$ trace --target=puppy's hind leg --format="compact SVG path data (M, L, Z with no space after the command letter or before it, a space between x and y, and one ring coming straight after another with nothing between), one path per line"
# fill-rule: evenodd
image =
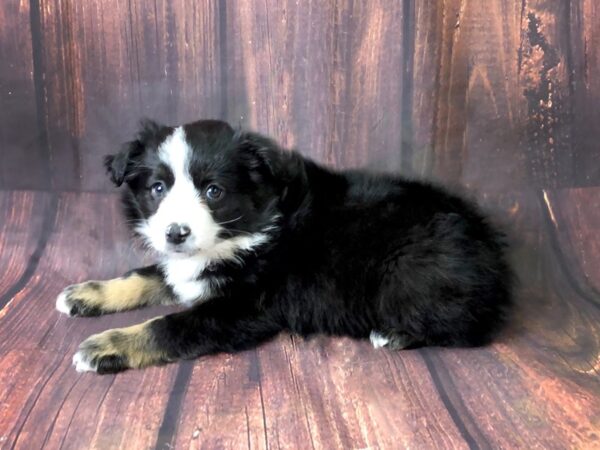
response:
M127 310L155 304L168 304L174 301L172 293L165 283L162 274L157 266L152 266L134 270L121 277L104 281L90 281L69 286L60 293L56 301L56 310L71 316L93 316Z
M374 348L386 347L395 350L410 349L419 347L423 345L423 341L408 334L391 331L383 333L373 330L370 335L370 340Z

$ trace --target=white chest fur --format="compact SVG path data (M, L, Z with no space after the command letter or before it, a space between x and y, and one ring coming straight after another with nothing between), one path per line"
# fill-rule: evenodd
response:
M198 257L192 257L183 259L170 259L163 262L162 266L165 273L165 277L167 284L172 288L180 303L188 305L207 300L215 295L209 281L202 278L198 278L201 273L207 266L209 262L206 258Z
M210 250L197 255L184 258L173 258L167 259L161 264L165 274L167 284L171 287L181 303L188 305L207 300L218 294L216 285L224 280L202 278L198 278L211 262L222 261L235 261L242 265L242 260L237 253L241 251L250 251L264 243L268 240L267 235L263 233L257 233L247 236L238 236L220 242Z

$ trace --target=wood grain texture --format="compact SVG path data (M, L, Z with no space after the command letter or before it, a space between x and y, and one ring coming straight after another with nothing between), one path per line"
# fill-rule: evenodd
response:
M30 24L32 11L28 2L11 0L0 4L0 183L0 188L47 188L49 183L47 151L43 143L43 129L39 120L37 106L40 99L35 83L32 43ZM21 167L28 167L29 172L28 176L23 176Z
M193 2L185 0L7 0L0 3L0 260L0 278L0 448L496 448L600 448L600 108L600 8L595 0L389 1L246 0ZM518 304L510 329L494 345L479 349L430 349L400 352L374 351L367 342L320 338L307 341L284 335L255 350L107 377L75 373L69 361L78 343L91 333L144 320L169 309L160 308L92 319L68 319L54 312L54 298L65 285L91 278L110 278L138 265L141 256L131 251L115 199L100 167L101 158L131 136L141 115L176 124L203 117L222 118L272 135L286 145L336 167L364 166L443 181L475 198L508 230L519 275Z
M112 277L136 265L138 257L130 250L114 194L50 194L28 192L0 193L3 215L0 230L3 262L12 268L0 283L0 292L16 291L0 311L0 447L5 448L335 448L591 448L600 446L600 313L596 288L600 218L593 207L600 194L598 187L565 190L517 192L488 198L487 207L506 212L507 222L520 238L513 246L521 283L518 306L511 328L492 346L476 349L430 349L395 352L373 349L368 342L319 337L306 341L284 334L260 348L234 355L218 355L180 364L104 377L74 372L70 359L78 343L90 334L109 328L139 322L169 308L132 312L98 318L67 318L54 311L54 298L66 284L90 278ZM41 234L46 236L38 262L25 282L17 281L30 265Z
M600 180L598 109L600 59L597 50L600 16L593 0L546 0L471 2L448 0L436 2L290 1L251 0L209 2L92 0L84 2L51 0L9 1L2 3L2 58L10 63L0 70L2 158L0 185L12 188L30 187L75 190L109 190L99 170L101 157L132 136L139 118L146 115L168 123L180 123L203 117L221 118L267 133L321 161L343 167L363 166L432 177L474 188L532 186L544 188L597 185ZM26 164L32 168L28 177L14 170Z
M42 112L47 128L50 158L51 186L55 189L107 189L100 168L102 155L115 150L119 143L132 137L140 117L147 116L170 123L193 120L199 117L222 117L221 72L218 4L213 2L118 2L97 0L86 2L39 0L39 21L31 24L39 31L41 47L37 62L44 76L41 88L45 92Z
M548 214L552 223L557 229L557 239L561 246L569 249L566 255L576 255L575 259L568 260L567 264L573 273L584 277L578 282L587 284L600 292L600 261L598 257L600 253L597 238L600 230L596 224L600 223L600 197L594 195L596 190L590 189L571 189L560 191L552 191L546 194ZM563 224L559 230L556 224Z

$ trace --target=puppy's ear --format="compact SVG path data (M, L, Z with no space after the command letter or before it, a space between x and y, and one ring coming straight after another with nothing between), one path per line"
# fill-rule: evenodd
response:
M135 158L143 152L143 144L138 140L136 140L123 144L119 152L113 155L107 155L104 159L104 164L112 182L117 186L121 186L127 176L130 172L133 166Z
M137 139L123 144L119 152L113 155L107 155L104 159L104 165L113 183L117 186L121 186L124 181L131 172L135 165L136 160L142 155L148 145L155 145L158 138L161 126L155 122L148 119L143 119L140 124L140 131L138 132Z
M258 172L264 178L270 178L274 181L286 184L304 174L304 165L302 157L295 152L281 149L277 143L273 140L257 133L253 133L245 132L238 135L239 148L246 160L250 170Z
M239 149L246 160L252 177L259 185L271 185L279 199L279 208L283 211L289 210L294 211L297 206L305 200L308 194L308 185L306 169L306 160L295 151L283 150L272 140L264 136L253 133L245 133L240 136Z

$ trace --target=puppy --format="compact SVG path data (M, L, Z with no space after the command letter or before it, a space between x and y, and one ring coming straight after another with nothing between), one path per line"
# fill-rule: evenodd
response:
M254 347L285 330L305 337L314 333L370 339L374 346L396 349L423 346L476 346L488 343L504 322L511 300L511 272L506 262L501 236L473 205L434 186L389 175L375 175L360 171L333 171L291 151L285 151L269 138L250 132L236 132L225 122L204 120L177 127L162 126L153 122L144 122L138 136L104 162L112 180L118 187L125 183L124 204L127 218L137 236L159 254L159 262L108 281L91 281L67 287L58 297L55 308L69 316L92 316L159 304L186 305L184 310L126 328L109 330L86 339L72 358L77 370L111 373L222 352L234 352Z

